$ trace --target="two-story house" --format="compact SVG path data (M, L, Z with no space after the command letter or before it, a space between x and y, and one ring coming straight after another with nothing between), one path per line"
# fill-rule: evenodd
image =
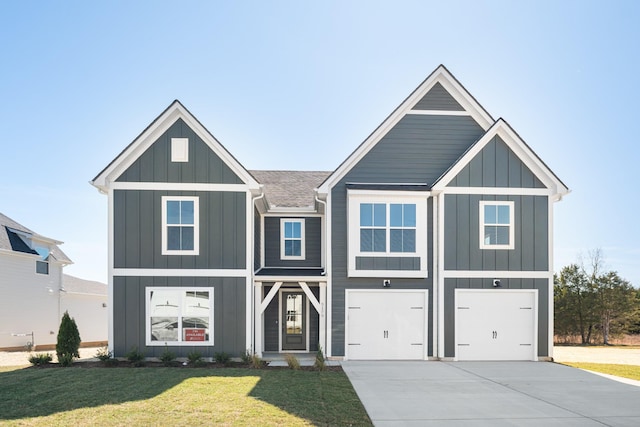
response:
M327 356L348 359L534 360L551 357L553 333L553 204L570 191L503 119L494 120L443 65L439 67L383 121L334 172L274 171L248 171L176 100L91 182L108 196L109 232L110 347L119 357L135 346L150 356L158 356L166 346L181 356L196 350L209 357L216 353L311 352L321 346Z

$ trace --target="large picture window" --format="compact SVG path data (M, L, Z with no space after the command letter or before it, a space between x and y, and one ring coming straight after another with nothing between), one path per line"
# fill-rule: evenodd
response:
M480 201L480 210L479 214L480 222L480 249L514 249L514 202L508 201L504 202L484 201Z
M198 255L199 251L199 199L196 197L176 197L166 196L162 198L162 253L165 255Z
M283 218L281 221L281 259L296 259L301 260L305 258L305 229L304 225L305 223L303 219L287 219Z
M360 252L393 253L416 253L416 204L406 203L360 203Z
M392 191L349 189L348 194L348 231L349 277L427 277L427 201L430 195L424 191Z
M146 313L147 345L213 345L213 288L189 288L153 287L146 290Z

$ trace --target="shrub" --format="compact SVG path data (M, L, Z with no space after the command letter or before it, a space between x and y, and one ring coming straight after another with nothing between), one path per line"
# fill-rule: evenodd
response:
M241 355L241 359L244 364L249 364L251 363L252 355L249 349L248 349Z
M109 348L105 347L101 347L103 348L98 349L95 355L95 357L99 359L100 361L105 362L112 358L112 352L107 349Z
M285 359L290 369L295 370L299 370L300 368L300 364L297 358L292 354L287 354L285 355Z
M79 357L79 348L81 341L78 329L75 320L69 316L68 312L66 310L62 318L57 337L56 354L58 358L58 362L64 366L70 366L75 358Z
M163 363L166 366L170 366L174 365L174 364L176 357L175 353L169 351L167 347L165 345L165 349L163 352L160 357L160 359Z
M322 348L319 344L318 348L318 352L317 350L316 355L314 363L314 368L315 368L320 371L324 371L326 368L325 358L322 349Z
M37 366L38 366L50 363L52 360L52 355L49 353L41 353L39 354L34 354L30 356L28 360L32 365Z
M204 362L202 359L203 357L201 353L197 351L193 351L193 352L188 353L187 358L190 365L198 366L203 364Z
M138 352L138 348L134 346L131 349L125 356L133 365L134 366L139 367L144 366L145 354L139 351Z
M217 352L214 354L214 358L217 364L218 363L226 365L229 364L231 358L229 354L225 352Z
M264 363L263 362L261 358L256 354L254 354L250 356L250 364L252 368L258 369L262 368Z

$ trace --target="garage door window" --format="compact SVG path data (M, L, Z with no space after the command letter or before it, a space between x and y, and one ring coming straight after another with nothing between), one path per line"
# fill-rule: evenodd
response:
M514 249L514 202L496 202L480 201L480 249Z

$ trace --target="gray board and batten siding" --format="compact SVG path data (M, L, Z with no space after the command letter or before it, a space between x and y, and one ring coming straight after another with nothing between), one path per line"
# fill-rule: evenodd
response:
M300 219L304 220L305 240L305 260L281 260L281 221L282 217L264 217L265 255L265 267L322 267L321 262L321 238L322 229L320 217L298 217L290 219Z
M206 192L139 190L114 190L114 268L210 269L246 269L246 192ZM199 255L162 255L161 232L162 232L161 203L162 196L199 196L200 221L199 226ZM127 230L139 230L135 234Z
M548 208L549 198L545 196L502 196L480 195L445 195L444 218L444 270L521 271L547 271L549 267L549 240L548 231L549 227ZM481 200L514 202L514 249L508 250L480 249L479 210Z
M113 317L114 337L113 349L115 357L122 357L135 346L148 357L159 357L165 351L165 346L146 346L146 288L167 286L172 287L213 287L214 313L213 334L214 346L173 346L169 345L166 349L175 353L177 357L186 357L190 352L198 351L205 357L213 357L215 352L225 352L234 356L241 356L246 350L246 287L244 278L188 277L123 277L115 276L113 280L114 307L119 308Z
M448 278L444 280L444 311L445 357L455 357L455 289L490 289L500 293L500 289L494 289L492 278ZM545 357L549 355L548 337L549 331L549 307L548 302L550 285L548 279L518 278L510 278L508 279L501 279L500 285L502 289L538 289L538 357Z
M546 188L543 184L534 174L515 154L500 137L496 135L483 148L457 175L447 186L454 187L494 187L517 188Z
M215 152L181 119L177 119L157 140L118 177L117 182L168 182L201 183L242 184L243 182ZM171 138L189 138L189 162L171 162Z
M381 287L381 280L389 277L371 278L347 278L347 183L377 183L432 184L476 141L483 135L484 131L470 116L420 115L405 115L331 190L332 240L332 354L336 356L344 356L345 302L345 289L376 289ZM428 289L433 294L432 273L425 279L393 279L393 289ZM428 259L427 271L433 272L433 256L430 252L433 247L432 221L427 220L428 228ZM428 354L432 356L432 331L430 327ZM428 199L427 216L432 212L432 200ZM431 298L429 304L429 319L433 314L433 306Z

